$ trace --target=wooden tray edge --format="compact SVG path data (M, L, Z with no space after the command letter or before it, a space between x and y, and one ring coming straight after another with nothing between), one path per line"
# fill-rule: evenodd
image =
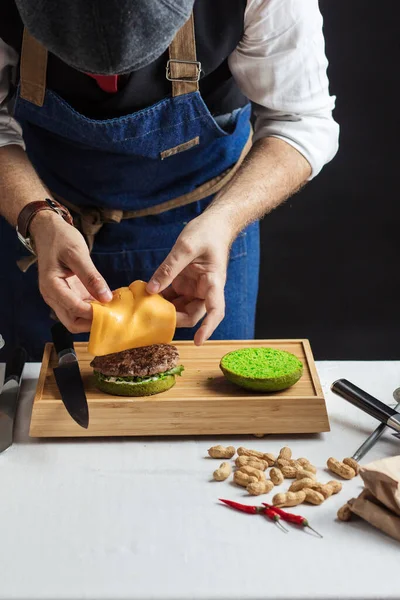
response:
M32 412L30 421L30 425L29 436L31 436L31 432L33 417L33 413L35 409L35 404L41 400L43 394L45 382L50 360L51 353L53 348L53 343L49 342L45 344L42 361L33 401Z

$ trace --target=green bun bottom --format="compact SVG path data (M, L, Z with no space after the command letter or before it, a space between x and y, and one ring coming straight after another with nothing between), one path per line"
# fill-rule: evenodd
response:
M297 357L286 351L278 349L261 347L259 348L244 348L229 352L221 359L220 367L225 377L231 382L241 387L252 391L261 392L275 392L287 389L297 383L303 373L303 364Z
M166 391L174 386L176 382L175 375L169 375L156 380L150 380L142 382L135 382L129 381L116 383L104 380L98 372L94 371L95 384L98 389L110 395L125 396L137 397L154 395Z

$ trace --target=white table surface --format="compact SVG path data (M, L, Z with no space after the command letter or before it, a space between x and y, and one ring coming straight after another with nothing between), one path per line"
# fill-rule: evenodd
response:
M17 424L16 443L0 456L0 599L163 599L218 599L389 598L400 598L400 544L362 522L341 523L336 520L336 511L347 500L361 492L360 477L344 483L342 492L318 507L304 505L292 510L309 518L311 524L325 536L322 540L292 526L287 536L264 517L240 514L218 504L218 496L256 504L271 496L249 499L245 491L228 482L209 481L218 461L207 458L207 448L218 443L246 446L275 453L286 443L292 448L294 456L307 456L319 469L319 479L327 481L333 477L324 470L327 457L349 457L378 423L330 392L329 386L337 378L344 377L392 405L392 391L400 385L400 362L319 362L317 366L326 397L331 426L331 433L309 436L282 436L225 438L103 439L48 441L29 439L28 432L31 408L39 365L29 363L25 370ZM400 453L399 443L386 433L362 463Z

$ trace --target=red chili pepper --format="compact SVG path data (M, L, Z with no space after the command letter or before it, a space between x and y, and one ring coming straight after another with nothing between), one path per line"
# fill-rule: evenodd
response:
M274 512L281 517L284 521L303 526L310 529L320 537L324 537L318 532L310 526L308 521L306 518L299 515L287 512L278 507L265 503L262 504Z
M230 507L242 512L249 514L262 514L266 516L271 520L282 530L286 533L289 531L280 523L280 516L276 514L273 510L267 507L261 506L254 506L242 504L231 500L221 499L219 500L224 503Z
M233 508L239 511L244 512L250 514L260 514L264 512L265 508L262 506L260 507L241 504L232 500L220 499L220 501Z
M281 518L275 511L268 507L264 509L263 515L264 514L271 520L275 522L275 523L283 532L288 533L288 530L279 522Z

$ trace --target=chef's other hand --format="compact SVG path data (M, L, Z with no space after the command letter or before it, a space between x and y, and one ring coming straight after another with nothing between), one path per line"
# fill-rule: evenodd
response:
M80 333L90 331L92 316L91 300L96 299L102 302L106 302L112 300L112 294L105 281L95 267L90 257L89 251L84 239L78 230L67 223L58 215L49 211L42 211L36 215L31 224L30 230L38 257L39 289L45 301L53 310L59 319L71 333Z
M174 304L177 310L177 327L193 327L207 314L194 338L195 345L200 345L209 338L224 318L225 310L225 303L224 292L229 251L232 240L232 232L228 225L210 211L206 211L187 225L178 238L170 253L154 274L147 287L148 292L153 293L163 292L164 296Z

